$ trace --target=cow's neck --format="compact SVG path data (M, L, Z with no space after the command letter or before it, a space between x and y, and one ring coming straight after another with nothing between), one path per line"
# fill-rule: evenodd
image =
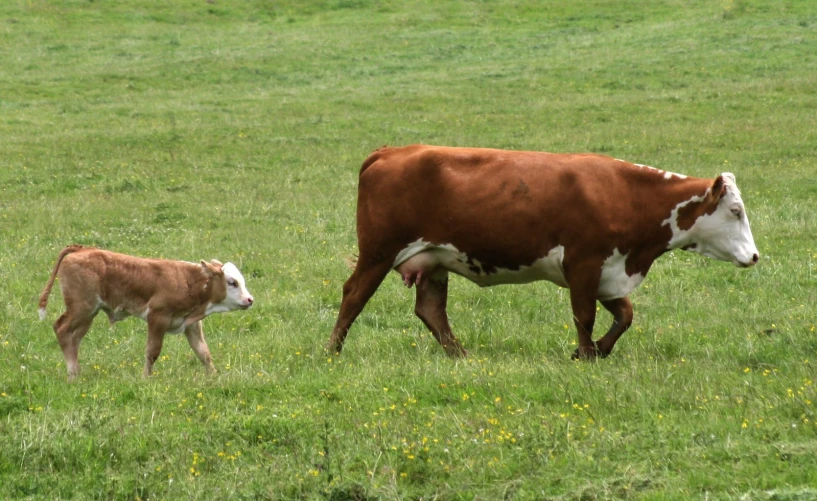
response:
M682 230L688 230L695 221L695 214L702 211L702 204L712 181L705 179L675 176L668 178L661 176L650 176L633 185L633 199L651 200L650 205L634 217L632 233L637 241L632 242L634 248L640 249L635 260L639 262L635 267L646 271L654 260L668 251L691 244L692 233Z
M663 211L662 228L667 228L668 238L664 245L667 251L679 248L683 248L693 244L694 233L689 231L694 225L697 219L707 211L708 196L712 181L707 179L687 178L678 182L678 187L672 190L673 196L667 198Z

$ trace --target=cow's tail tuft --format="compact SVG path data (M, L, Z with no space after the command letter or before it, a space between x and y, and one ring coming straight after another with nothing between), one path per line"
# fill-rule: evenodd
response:
M40 320L44 320L46 316L46 310L48 299L61 263L65 256L83 249L84 247L80 245L72 245L63 248L58 257L55 265L52 271L48 281L39 298L39 314Z
M348 268L349 268L353 270L356 268L358 260L358 255L354 254L352 254L345 257L344 261Z

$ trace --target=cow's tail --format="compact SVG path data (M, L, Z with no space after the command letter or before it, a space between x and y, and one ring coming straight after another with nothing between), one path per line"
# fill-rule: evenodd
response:
M346 265L349 269L353 270L356 268L358 260L358 255L354 254L345 256L344 261Z
M374 163L379 160L384 149L388 148L388 145L383 145L372 152L366 159L363 163L360 170L359 174L362 175L365 170Z
M65 256L83 249L85 247L78 245L72 245L64 248L60 253L48 281L39 298L39 315L41 321L46 318L46 310L48 299L61 263Z

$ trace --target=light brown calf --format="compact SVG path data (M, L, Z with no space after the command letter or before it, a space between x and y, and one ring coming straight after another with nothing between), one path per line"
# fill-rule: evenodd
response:
M243 276L232 263L223 264L216 260L198 263L140 258L88 247L73 245L62 250L39 300L40 319L44 319L48 300L55 278L59 278L66 309L54 324L54 329L65 358L69 381L79 375L78 354L79 345L100 309L107 314L111 324L133 315L148 322L148 332L144 377L149 376L161 350L165 333L185 333L190 346L207 369L214 372L211 356L203 335L201 320L210 314L250 308L254 299L247 290Z

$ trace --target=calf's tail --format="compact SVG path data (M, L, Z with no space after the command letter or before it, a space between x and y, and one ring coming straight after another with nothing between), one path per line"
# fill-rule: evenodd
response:
M46 317L46 308L49 296L55 280L58 271L62 261L67 255L83 249L85 247L78 245L72 245L64 248L59 254L55 265L52 271L48 281L39 298L39 315L41 321Z

